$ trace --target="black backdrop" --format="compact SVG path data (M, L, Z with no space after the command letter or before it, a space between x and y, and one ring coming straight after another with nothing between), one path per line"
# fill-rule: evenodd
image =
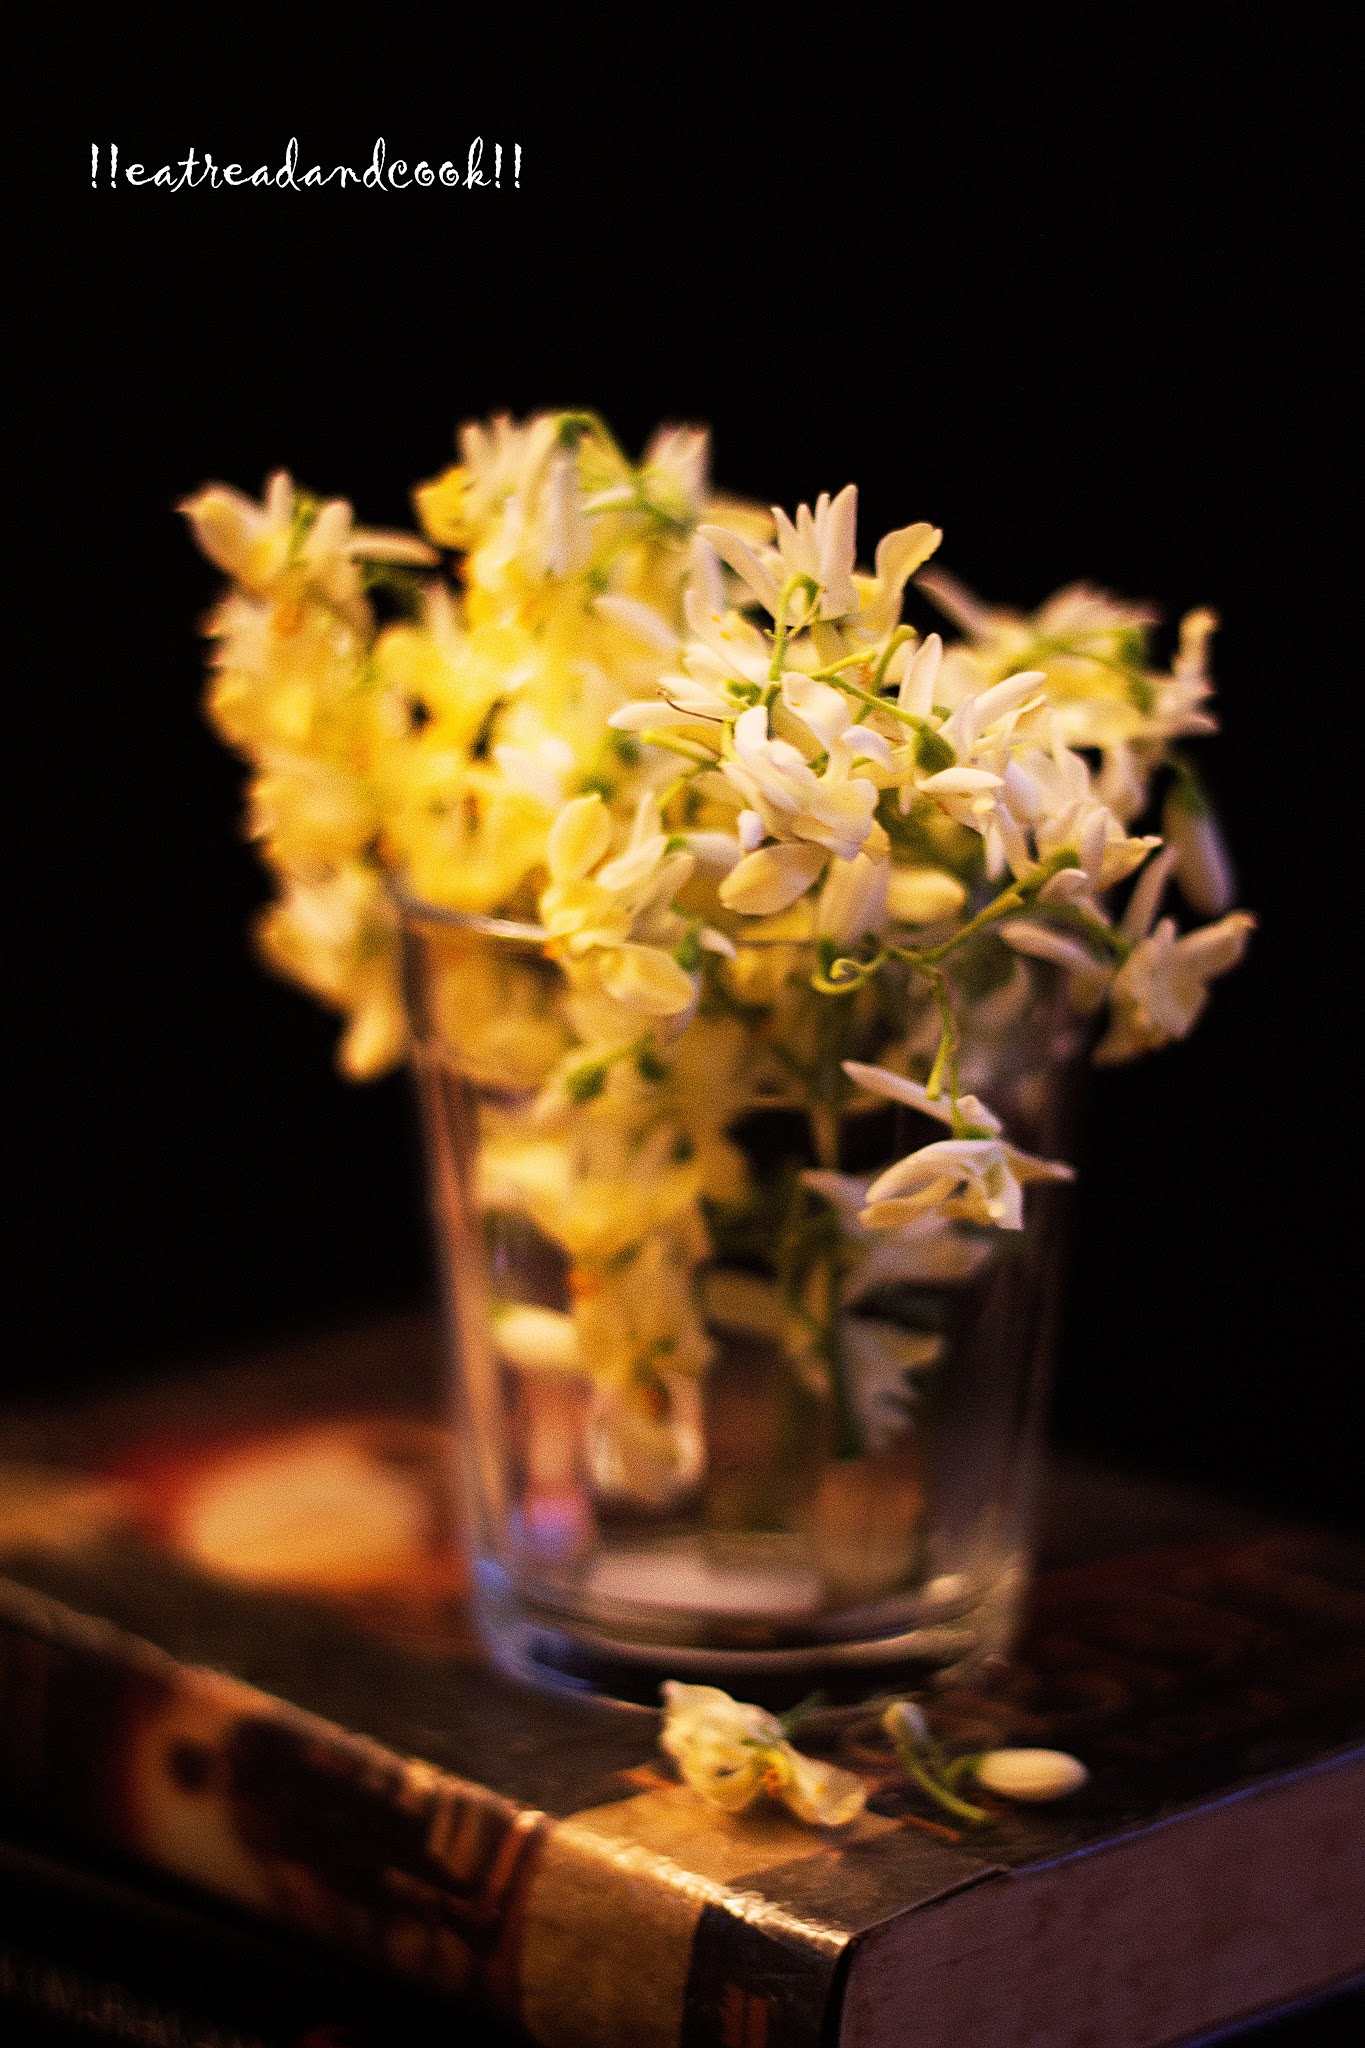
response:
M429 1281L414 1120L402 1080L356 1090L332 1076L332 1021L256 969L245 932L264 883L239 835L239 772L200 722L197 620L214 586L171 508L210 477L252 489L278 464L376 524L405 521L407 487L448 461L455 422L499 408L595 404L636 447L659 417L710 420L721 481L786 503L858 479L864 539L917 516L945 526L944 561L987 595L1028 606L1077 574L1179 608L1214 603L1226 734L1205 754L1261 932L1194 1040L1093 1087L1056 1422L1067 1438L1343 1520L1359 1516L1349 941L1359 920L1344 867L1359 793L1353 589L1341 536L1349 398L1342 103L1310 16L1262 32L1220 9L1202 27L1118 4L1087 30L965 9L949 30L842 9L810 23L702 12L477 19L466 9L366 16L363 41L347 41L336 13L263 22L175 13L123 9L69 42L61 26L21 85L38 117L8 183L20 217L7 329L23 360L13 379L22 633L10 673L12 816L19 832L7 951L35 1033L9 1071L31 1144L11 1173L20 1223L11 1385L72 1387L419 1298ZM365 165L380 134L391 157L464 160L473 137L523 146L520 190L342 191L91 189L91 144L152 168L197 152L275 167L294 134L304 163Z

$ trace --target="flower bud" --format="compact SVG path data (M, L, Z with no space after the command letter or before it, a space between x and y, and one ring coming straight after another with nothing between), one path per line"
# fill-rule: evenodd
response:
M887 1707L882 1716L882 1726L894 1745L917 1749L927 1746L932 1739L928 1724L922 1710L913 1701L899 1700Z
M1230 860L1217 819L1207 804L1192 805L1184 788L1177 783L1168 796L1162 814L1162 829L1167 842L1176 850L1175 877L1181 891L1191 908L1205 917L1216 918L1228 910L1235 898L1235 881Z
M946 871L930 867L893 866L888 879L888 910L894 922L911 925L926 924L957 914L966 903L967 891L958 879Z
M977 1762L975 1772L978 1782L989 1791L1022 1803L1047 1803L1071 1795L1087 1782L1089 1774L1085 1766L1075 1757L1063 1752L1045 1749L1006 1749L986 1753Z
M853 947L868 933L879 933L886 920L889 862L872 860L862 851L851 860L832 859L819 899L816 924L817 935L833 941L837 947Z
M601 860L612 840L612 817L599 794L592 793L567 802L556 818L548 836L547 859L553 881L561 885L581 879Z

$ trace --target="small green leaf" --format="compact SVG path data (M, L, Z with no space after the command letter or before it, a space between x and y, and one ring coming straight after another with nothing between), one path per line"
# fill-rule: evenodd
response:
M939 733L925 728L920 731L915 740L915 758L918 766L929 774L936 774L956 765L957 755L951 744Z
M572 1103L581 1104L593 1099L601 1094L605 1086L609 1063L599 1060L585 1063L569 1071L564 1078L565 1091Z

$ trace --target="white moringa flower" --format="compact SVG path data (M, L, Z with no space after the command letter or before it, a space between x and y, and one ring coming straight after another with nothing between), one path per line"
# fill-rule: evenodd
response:
M932 718L937 700L936 688L943 661L943 643L940 635L931 632L918 647L901 649L893 659L892 674L899 663L901 672L897 698L897 708L925 720Z
M845 1060L844 1071L862 1088L905 1104L963 1131L964 1135L924 1146L892 1166L871 1183L860 1220L871 1229L902 1224L926 1212L1016 1231L1023 1228L1023 1184L1035 1180L1071 1181L1075 1170L1065 1163L1040 1159L1017 1149L1002 1138L1000 1121L973 1095L963 1095L953 1104L929 1094L925 1086L878 1067Z
M647 793L641 800L627 846L613 858L603 861L613 838L612 818L599 794L592 793L566 803L551 828L546 849L551 881L540 902L549 942L570 960L590 963L608 995L643 1016L674 1017L689 1014L697 999L697 983L673 955L686 930L686 922L671 909L673 898L694 870L694 855L674 848L659 826L657 800ZM728 951L729 942L704 932L700 941Z
M1041 641L1056 648L1063 662L1082 663L1110 654L1113 639L1157 624L1160 616L1148 605L1130 603L1085 583L1075 583L1055 592L1031 617L985 603L948 572L937 567L921 579L921 587L938 608L978 644L974 652L988 650L1004 662Z
M1039 892L1039 903L1073 903L1101 918L1100 894L1135 870L1161 842L1158 835L1130 836L1105 805L1080 803L1037 826L1035 837L1040 861L1071 848L1078 854L1078 865L1065 867L1052 874Z
M1210 982L1239 963L1256 920L1249 912L1232 912L1216 923L1180 937L1173 919L1163 917L1150 934L1140 939L1114 979L1110 989L1112 1020L1108 1031L1093 1055L1096 1064L1119 1064L1187 1036L1207 1005Z
M818 588L817 615L823 619L835 620L856 607L857 593L853 580L856 545L857 488L849 484L832 501L828 493L820 493L813 515L808 505L799 505L795 525L780 508L774 508L778 547L757 554L742 539L719 526L703 525L698 531L776 619L781 608L783 584L793 576L807 577ZM806 607L798 598L798 616Z
M686 1783L723 1812L738 1813L764 1793L783 1802L799 1819L813 1826L845 1826L863 1812L867 1795L861 1781L850 1771L800 1755L785 1738L780 1720L761 1708L736 1701L718 1688L667 1681L661 1689L665 1704L665 1720L660 1739L664 1749L675 1760Z
M780 508L773 508L778 546L757 552L724 528L704 525L697 530L776 619L783 586L793 575L808 578L819 591L813 612L821 622L838 621L862 637L881 638L895 625L905 584L941 543L941 531L924 521L885 535L876 550L874 574L870 577L855 572L857 489L851 484L833 498L822 492L813 511L802 503L793 523ZM808 607L800 597L788 615L803 618Z
M937 635L931 635L907 665L898 691L898 708L923 721L923 729L894 752L892 778L899 786L901 812L908 812L917 797L927 797L959 822L982 833L988 832L999 802L1004 773L1022 736L1034 737L1037 721L1030 716L1045 706L1038 687L1043 677L1026 671L963 698L953 711L941 719L933 709L933 693L940 670L942 651Z
M699 867L712 871L723 877L733 869L745 851L744 836L742 830L735 834L717 829L686 830L680 836L685 843L685 849L694 855Z
M492 439L484 435L482 448L460 441L466 459L457 472L461 487L457 510L444 538L470 551L466 572L473 582L506 591L508 579L561 580L578 574L590 564L593 547L593 529L580 479L577 455L562 442L559 419L547 414L518 427L496 420ZM439 479L432 492L444 487Z
M477 539L511 497L525 498L534 494L558 441L558 422L553 414L539 414L519 425L506 415L496 415L486 424L471 421L460 428L458 438L463 486L462 522L468 531L464 546Z
M258 755L258 773L249 793L248 836L263 841L271 856L284 869L300 876L321 873L358 855L376 831L377 817L372 795L364 779L345 767L304 751L262 746Z
M1218 820L1203 796L1178 781L1167 795L1161 819L1164 838L1176 849L1175 879L1188 905L1205 917L1217 917L1228 911L1235 899L1236 887L1231 863Z
M586 515L576 461L570 452L560 449L550 463L542 488L536 535L543 569L552 577L563 578L586 567L592 552L592 529Z
M955 876L942 869L897 864L892 867L888 881L888 912L892 922L912 926L932 924L955 915L965 906L968 892L964 884Z
M670 657L676 657L680 644L677 632L658 611L638 599L614 592L605 592L593 599L592 609L645 645Z
M1023 1184L1030 1180L1071 1180L1075 1170L1062 1163L1037 1159L995 1137L980 1139L951 1139L928 1145L887 1170L871 1187L864 1219L871 1227L899 1223L928 1209L980 1225L1012 1230L1023 1229Z
M1128 604L1081 583L1058 592L1031 617L985 605L939 568L932 568L920 578L920 588L968 633L969 640L954 652L954 667L991 681L1024 662L1046 671L1046 691L1063 741L1072 748L1097 749L1103 754L1097 792L1119 819L1128 820L1144 809L1151 770L1172 739L1216 730L1216 721L1206 707L1213 688L1207 670L1207 643L1218 621L1210 610L1193 611L1181 621L1179 651L1169 675L1150 668L1145 639L1159 617L1149 606Z
M879 787L865 776L849 773L849 751L843 748L818 775L794 744L769 735L767 710L756 705L736 719L733 731L735 758L722 761L719 768L753 810L760 815L770 836L780 840L809 842L850 861L863 846L873 829Z
M830 767L837 773L847 773L856 765L864 763L883 770L891 766L891 743L884 734L857 720L848 697L827 683L790 670L782 676L781 697L783 708L799 720L828 755Z
M841 623L862 638L880 638L891 632L899 619L904 588L910 577L918 571L940 545L943 533L926 521L887 533L879 542L875 552L874 573L870 578L857 573L853 578L859 594L859 609Z
M691 636L682 647L682 673L668 671L659 678L657 699L634 701L620 707L607 722L616 729L634 731L696 723L717 724L728 721L753 704L768 677L772 653L765 637L737 612L714 608L696 587L685 593L685 610ZM630 623L622 608L628 601L599 598L596 607L624 624ZM645 608L631 603L631 616ZM636 619L636 632L643 638L643 626Z
M1025 876L1033 864L1025 834L1031 830L1039 862L1069 848L1079 854L1079 864L1053 875L1042 890L1042 901L1077 902L1098 916L1098 894L1128 876L1161 841L1156 835L1130 837L1118 816L1098 798L1087 762L1054 737L1051 747L1031 746L1015 752L1004 767L1001 799L991 824L1000 851L1017 877ZM988 834L988 857L994 848Z
M830 863L816 908L816 934L842 948L853 948L866 936L880 934L888 917L888 887L891 870L888 858L873 859L865 852L860 852L850 861L834 858Z
M690 523L700 515L707 494L710 448L709 430L690 426L665 426L656 431L642 455L640 468L644 486L652 502L674 517Z
M856 551L857 488L850 483L831 500L828 493L819 494L813 516L807 504L799 505L795 525L779 507L772 508L777 531L777 550L785 576L801 575L810 577L820 588L818 615L824 619L837 619L856 607L857 593L852 580Z
M1178 652L1169 676L1149 676L1154 699L1147 715L1146 734L1167 740L1216 732L1219 726L1215 717L1204 708L1214 689L1208 667L1208 646L1219 623L1216 612L1202 607L1185 614L1180 623Z
M960 1228L952 1219L932 1212L921 1213L900 1224L874 1229L862 1221L874 1175L856 1176L825 1169L809 1169L802 1174L803 1182L833 1206L839 1215L841 1238L852 1257L839 1289L841 1305L847 1308L882 1290L901 1285L957 1286L969 1279L992 1255L989 1245Z
M612 842L612 819L600 795L594 793L576 799L564 806L551 829L547 849L547 859L553 884L561 888L582 880L601 859Z
M1103 1000L1117 968L1112 960L1101 960L1076 937L1036 919L1015 918L1002 921L995 926L997 936L1018 953L1051 962L1067 971L1070 998L1074 1007L1083 1014L1093 1012Z
M310 519L301 518L295 487L287 472L279 471L270 477L260 506L233 488L213 484L178 507L189 519L201 550L252 595L268 596L291 569L338 606L354 605L362 592L357 561L379 561L414 566L431 566L439 560L436 551L410 534L353 527L351 505L342 499L325 502Z

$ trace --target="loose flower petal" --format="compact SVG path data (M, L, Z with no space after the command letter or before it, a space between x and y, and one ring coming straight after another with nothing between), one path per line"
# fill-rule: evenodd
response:
M1073 1794L1087 1782L1090 1773L1080 1761L1068 1753L1046 1749L1003 1749L984 1754L975 1763L974 1774L979 1783L990 1792L1023 1803L1049 1803Z

